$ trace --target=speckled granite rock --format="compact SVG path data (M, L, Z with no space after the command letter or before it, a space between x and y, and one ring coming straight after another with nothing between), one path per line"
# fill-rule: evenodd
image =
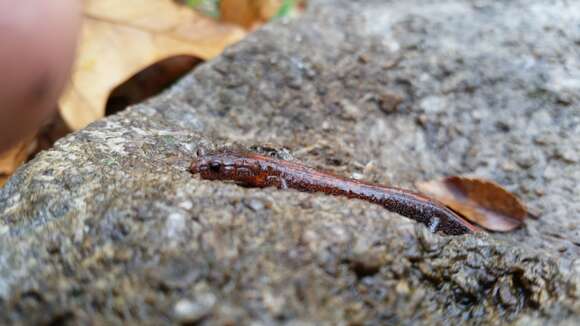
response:
M498 323L538 324L579 322L580 261L575 258L580 252L580 28L580 3L569 1L414 0L410 1L311 1L311 9L300 19L268 25L219 58L200 67L164 95L97 123L64 139L19 170L0 192L0 323L93 323L324 324L399 324ZM271 189L252 189L195 179L186 171L198 147L210 148L235 142L265 152L272 152L345 175L360 173L367 180L413 188L413 182L450 174L470 174L497 180L524 199L543 218L514 233L451 237L430 234L423 227L371 204L355 200Z

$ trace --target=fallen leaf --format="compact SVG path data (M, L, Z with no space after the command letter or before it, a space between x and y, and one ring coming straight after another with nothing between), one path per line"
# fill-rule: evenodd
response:
M83 25L76 62L74 66L70 84L59 102L63 119L73 129L79 129L104 116L106 103L110 92L139 71L159 61L173 56L188 55L207 60L220 54L225 47L242 39L246 33L243 29L213 20L171 0L86 0L85 4Z
M72 132L66 124L56 109L56 112L53 116L39 131L36 136L36 145L32 152L29 155L29 159L43 150L46 150L52 147L56 141L63 137Z
M444 179L415 183L419 190L427 194L440 201L469 220L489 230L503 232L511 231L521 226L528 214L528 212L523 203L512 194L499 185L491 181L482 179L451 176Z
M35 145L35 141L33 137L29 137L28 139L24 140L17 144L9 150L4 152L0 154L0 187L2 187L8 179L19 166L25 162L28 156L33 150L36 146Z
M219 4L220 8L220 17L222 21L234 23L249 29L255 26L263 23L276 15L284 0L221 0Z
M189 56L175 56L170 58L160 61L140 71L129 79L110 92L106 106L105 114L110 115L122 110L131 105L142 102L151 97L162 92L177 80L185 75L203 61Z

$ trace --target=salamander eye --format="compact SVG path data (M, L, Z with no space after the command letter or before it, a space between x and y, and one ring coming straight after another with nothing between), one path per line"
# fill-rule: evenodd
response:
M219 162L214 161L209 163L209 168L211 171L216 173L220 171L221 165L221 163Z

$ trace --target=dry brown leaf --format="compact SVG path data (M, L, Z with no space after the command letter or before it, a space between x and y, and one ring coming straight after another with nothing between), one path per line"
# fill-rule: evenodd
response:
M35 146L34 138L30 137L28 139L21 142L16 145L9 150L0 154L0 186L1 188L10 176L19 166L25 162L29 154L31 153Z
M203 61L190 56L176 56L160 61L142 70L115 88L109 95L106 106L105 115L113 114L122 110L131 105L142 102L166 89L177 80L185 75Z
M60 138L71 132L57 112L50 119L45 122L36 135L27 137L19 143L7 151L0 153L0 187L4 184L17 168L42 150L48 149Z
M416 184L419 190L440 201L462 215L469 220L489 230L504 232L511 231L522 225L528 214L527 210L521 201L520 201L512 194L499 185L491 181L482 179L453 176L442 179L424 182L419 182Z
M106 102L109 94L114 88L142 69L160 60L179 55L190 55L206 60L214 57L221 53L225 47L242 39L246 33L243 29L215 21L203 16L184 6L180 6L171 0L85 0L84 19L77 59L74 66L70 85L59 101L62 116L69 126L76 130L105 115Z
M278 11L284 0L220 0L220 17L222 21L234 23L249 29L255 26L263 23L273 17Z

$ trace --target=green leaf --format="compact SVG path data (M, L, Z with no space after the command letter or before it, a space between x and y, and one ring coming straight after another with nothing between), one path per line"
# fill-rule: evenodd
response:
M296 0L284 0L278 11L274 17L275 18L280 18L288 16L292 11L296 4Z
M206 15L213 17L219 17L219 0L186 0L186 5L201 12Z
M186 0L186 4L191 7L194 8L199 7L197 6L201 5L204 0Z

